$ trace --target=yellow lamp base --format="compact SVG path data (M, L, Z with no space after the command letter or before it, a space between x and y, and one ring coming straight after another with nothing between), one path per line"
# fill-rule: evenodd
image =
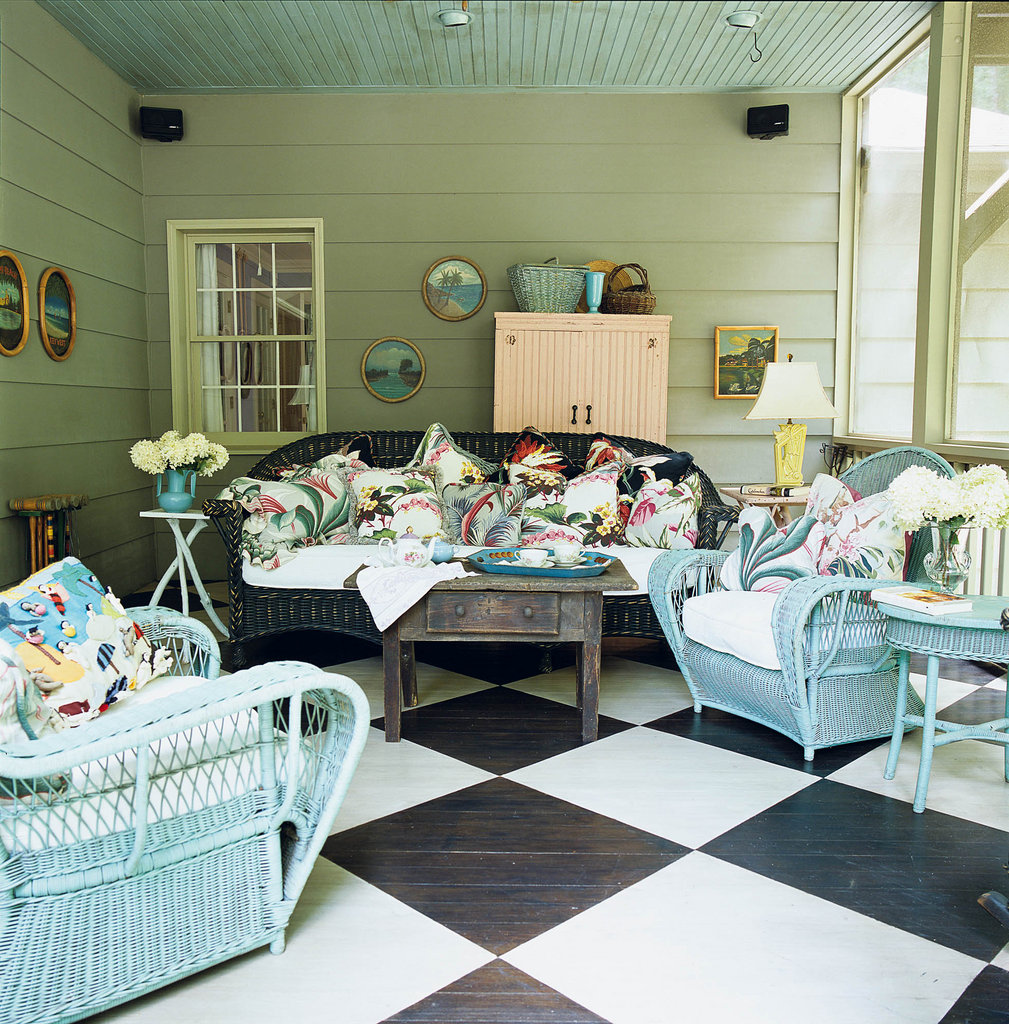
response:
M803 457L807 428L805 423L794 424L790 421L785 424L780 424L774 435L775 481L776 486L792 486L801 485L803 481Z

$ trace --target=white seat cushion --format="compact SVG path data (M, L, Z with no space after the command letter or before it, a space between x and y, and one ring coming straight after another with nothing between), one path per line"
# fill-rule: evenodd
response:
M781 670L772 630L772 616L777 594L772 592L750 591L717 591L689 598L684 604L682 619L683 632L693 641L711 649L732 655L751 664L774 670Z

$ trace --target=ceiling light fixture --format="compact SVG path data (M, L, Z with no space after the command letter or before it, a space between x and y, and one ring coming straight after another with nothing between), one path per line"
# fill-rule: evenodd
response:
M465 26L472 20L472 16L467 10L467 0L463 0L461 9L446 9L436 12L435 17L439 20L443 27L450 28L456 28Z
M756 54L755 58L752 53L747 54L752 62L757 63L762 57L762 52L757 45L757 39L756 26L763 16L760 12L749 10L744 10L731 13L724 18L729 26L736 28L741 28L745 30L753 30L753 50Z

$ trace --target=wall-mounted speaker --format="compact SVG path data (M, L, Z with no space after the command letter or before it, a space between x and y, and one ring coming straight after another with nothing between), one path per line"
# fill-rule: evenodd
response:
M747 108L747 134L751 137L762 139L771 139L789 134L789 108L787 104L764 106Z
M140 117L140 133L143 138L169 142L183 139L183 115L181 110L168 108L141 106L139 111Z

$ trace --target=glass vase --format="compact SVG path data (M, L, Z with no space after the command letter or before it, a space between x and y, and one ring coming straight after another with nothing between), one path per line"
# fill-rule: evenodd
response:
M970 555L966 551L967 528L955 528L945 524L932 523L931 528L933 550L924 556L923 563L926 573L940 591L947 594L955 594L967 577L971 561Z

